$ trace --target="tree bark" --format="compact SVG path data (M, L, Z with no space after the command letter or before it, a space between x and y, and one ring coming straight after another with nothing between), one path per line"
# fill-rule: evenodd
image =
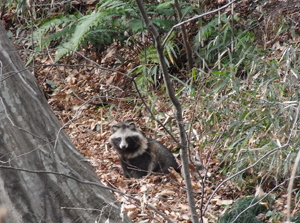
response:
M0 22L0 207L6 209L6 215L1 221L5 223L12 223L24 222L28 223L43 222L106 222L108 218L110 222L122 222L120 206L110 191L103 188L91 166L75 148L66 134L60 128L60 123L50 109L31 72L25 68L19 56L7 37L6 32ZM130 222L125 215L123 222Z

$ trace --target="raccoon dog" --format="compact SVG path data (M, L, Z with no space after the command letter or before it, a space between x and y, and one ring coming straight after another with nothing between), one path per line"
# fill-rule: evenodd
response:
M114 124L112 127L113 134L110 136L109 141L113 148L117 151L119 158L123 171L124 176L127 178L139 178L144 176L151 172L165 173L169 173L168 168L173 167L177 171L180 169L173 155L167 148L157 141L146 137L138 130L133 122L126 121Z

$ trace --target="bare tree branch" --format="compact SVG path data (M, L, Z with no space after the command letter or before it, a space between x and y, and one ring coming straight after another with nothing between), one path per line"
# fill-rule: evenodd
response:
M225 5L219 8L200 15L195 16L191 18L177 24L172 27L166 36L162 44L163 46L165 45L167 41L174 29L187 23L200 18L205 16L219 11L226 8L227 7L236 1L237 0L232 0L232 1Z
M253 207L258 204L266 198L275 190L285 184L289 179L287 179L281 183L273 188L267 193L263 196L257 201L254 203L253 203L250 205L245 209L238 214L230 223L233 223L237 221L240 216L252 207Z
M5 169L19 171L35 174L50 174L64 177L70 179L71 179L79 183L95 186L103 188L122 195L140 203L142 203L142 201L135 197L127 194L121 191L111 187L106 186L100 183L90 181L86 180L82 180L76 177L64 173L51 171L37 170L32 170L21 168L3 165L0 165L0 169ZM174 222L163 213L161 212L151 205L147 203L146 204L147 208L148 207L156 213L163 217L167 222L172 223Z
M96 65L95 68L103 70L107 70L113 72L117 72L123 76L124 77L129 79L133 84L138 94L138 95L146 109L149 113L152 119L156 121L159 125L163 127L166 132L171 136L175 143L179 144L179 142L178 141L166 127L162 122L155 118L155 117L150 108L145 101L141 93L135 80L135 79L124 73L113 69L107 68L101 66L96 62L88 58L84 55L77 51L71 50L74 52L78 54L83 57L83 58ZM85 66L84 64L83 66Z
M192 50L188 40L188 36L186 31L185 24L182 24L181 27L182 32L182 36L186 50L187 55L188 67L188 71L192 71L191 70L193 67L193 63ZM178 20L181 20L182 18L182 13L179 5L178 0L174 0L174 5L178 15Z
M292 171L290 181L288 186L287 203L287 221L285 222L290 223L291 221L291 206L292 192L294 181L296 175L297 169L299 165L300 159L300 148L298 148L298 151ZM288 140L291 138L292 132L296 125L299 118L300 102L299 105L297 109L296 108L296 112L293 125L290 132Z
M155 45L157 52L161 69L163 74L164 80L169 97L173 104L176 110L175 112L175 116L177 123L179 131L180 137L180 146L181 148L180 153L182 161L182 167L184 178L185 183L187 190L187 198L189 205L192 217L193 223L198 223L198 215L196 211L195 203L191 181L189 167L188 152L187 142L182 113L181 105L179 101L174 92L168 72L168 69L164 59L163 49L158 31L148 17L141 0L136 0L136 2L146 26L152 34L155 41Z
M288 146L289 144L287 143L283 145L275 148L271 150L258 159L258 160L251 165L246 168L243 169L234 174L227 178L222 181L216 188L212 193L208 199L205 207L203 211L204 214L207 209L209 204L209 203L213 197L223 184L235 177L249 169L253 168L255 166L262 160L267 157L272 153L278 150Z
M76 51L74 51L83 57L87 60L95 64L96 65L78 64L73 65L65 64L55 64L57 63L50 64L36 65L35 68L42 67L51 67L55 66L60 67L58 66L67 67L80 67L84 66L87 67L91 67L112 72L116 72L120 74L124 77L129 79L133 84L136 90L138 95L146 109L149 113L152 119L156 121L161 127L163 127L166 132L171 136L175 143L179 144L179 142L173 135L166 127L162 122L155 118L155 117L150 108L147 104L142 96L141 92L140 92L136 83L135 79L131 77L125 73L112 69L100 66L99 64L93 61L82 54ZM0 75L0 83L5 80L19 73L21 73L25 70L29 70L27 68L23 70L19 70L18 72L12 72L1 75L1 72ZM89 102L94 100L94 99L99 98L101 97L94 97L90 99L89 98ZM1 60L0 62L0 69L1 67Z

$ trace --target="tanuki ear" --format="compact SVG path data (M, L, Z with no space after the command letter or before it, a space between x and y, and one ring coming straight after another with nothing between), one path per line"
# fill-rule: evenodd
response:
M109 125L111 126L111 130L114 132L118 130L120 126L119 127L118 122L114 121Z
M136 126L134 122L130 122L128 125L129 129L134 130L136 130Z
M111 127L111 129L114 133L115 132L119 129L119 126L115 125Z

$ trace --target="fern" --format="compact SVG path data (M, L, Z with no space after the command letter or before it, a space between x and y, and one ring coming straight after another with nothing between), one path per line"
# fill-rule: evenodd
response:
M56 17L51 19L47 19L39 22L44 24L43 25L33 33L33 37L39 48L43 49L46 46L52 41L56 39L58 39L69 32L71 27L78 21L79 14L75 14L73 15L69 15ZM68 27L66 28L68 29L57 32L57 31L61 29L61 27Z
M127 29L128 23L126 23L126 15L132 13L132 9L128 8L128 3L121 1L114 1L104 1L100 2L100 7L95 11L81 18L76 26L74 33L61 44L56 53L55 60L59 60L63 56L73 51L78 49L81 45L85 45L89 42L91 42L95 45L110 44L114 39L118 39L118 33L123 33Z
M138 10L133 0L126 1L124 0L100 0L98 5L94 11L84 15L79 14L59 16L51 19L38 21L37 25L42 24L34 33L34 39L37 44L35 50L40 51L54 41L59 40L60 44L57 48L55 59L56 61L65 55L69 54L83 46L84 47L89 43L97 48L103 45L110 44L115 39L123 41L126 37L122 34L126 31L131 34L137 33L143 31L143 24L139 15ZM160 31L164 32L170 29L175 23L170 17L174 16L174 10L170 7L171 1L165 2L167 3L147 4L149 14L153 14L152 22L158 27Z
M101 16L102 16L100 12L96 12L89 15L83 17L79 20L74 32L69 39L62 44L58 49L55 56L55 60L57 61L63 56L71 52L72 51L77 50L86 37L88 32L95 26L97 25L100 20Z
M34 52L38 52L42 50L54 41L55 41L67 38L71 35L70 34L74 32L75 26L79 19L82 15L78 13L71 15L63 15L65 16L60 15L55 17L44 19L37 21L36 26L40 25L38 24L43 24L33 32L33 41L29 38L32 36L30 36L26 39L27 43L28 46L32 47L32 43L34 43ZM31 62L34 57L35 53L28 58L26 65L27 65Z

